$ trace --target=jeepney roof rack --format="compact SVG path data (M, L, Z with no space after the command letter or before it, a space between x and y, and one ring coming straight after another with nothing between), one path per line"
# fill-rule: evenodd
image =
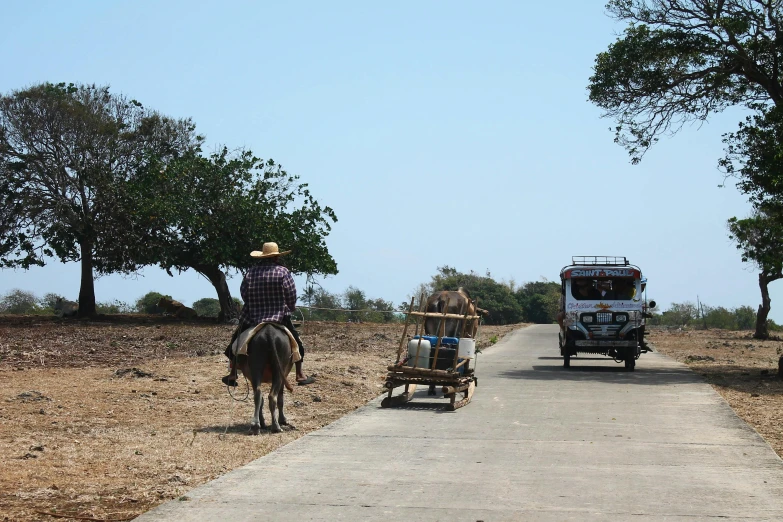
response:
M572 265L603 266L626 266L630 265L626 257L622 256L572 256Z

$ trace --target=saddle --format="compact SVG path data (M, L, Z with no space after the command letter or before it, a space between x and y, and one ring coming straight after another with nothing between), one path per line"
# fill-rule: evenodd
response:
M256 326L245 330L239 335L232 345L232 352L234 356L247 355L247 346L254 336L263 328L268 325L279 329L286 333L288 337L292 353L292 362L294 363L301 360L298 345L292 333L283 325L277 323L263 322Z

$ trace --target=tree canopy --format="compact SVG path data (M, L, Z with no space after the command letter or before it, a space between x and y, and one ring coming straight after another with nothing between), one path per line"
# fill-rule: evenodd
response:
M81 262L80 316L95 314L94 273L131 272L138 267L126 246L143 240L133 220L133 203L127 188L137 173L154 161L161 165L201 142L190 120L169 118L145 108L138 102L110 92L106 86L43 83L0 97L0 267L25 267L44 265L48 257L57 257L61 262L77 261Z
M589 99L617 121L615 141L626 147L633 161L637 163L662 134L677 132L686 122L707 120L709 116L730 106L744 106L757 111L760 107L783 104L783 88L780 68L783 61L783 31L780 2L765 0L702 1L698 0L610 0L606 7L611 17L629 24L620 38L597 56L589 87Z
M215 286L224 320L236 315L225 277L231 270L246 271L256 262L249 254L254 250L259 250L264 242L277 242L283 250L293 250L281 260L294 273L321 274L336 274L337 267L327 248L325 240L336 217L332 209L319 204L299 177L288 173L274 161L256 158L249 150L232 153L225 148L207 158L194 151L162 166L153 165L139 176L135 198L138 218L148 240L134 249L132 255L139 264L156 264L169 272L192 269L205 276Z
M747 117L745 121L741 122L737 131L724 135L724 140L726 155L719 163L728 176L736 178L738 188L749 197L750 201L757 207L762 206L766 208L778 207L777 214L783 210L783 107L770 106L759 108L757 113Z

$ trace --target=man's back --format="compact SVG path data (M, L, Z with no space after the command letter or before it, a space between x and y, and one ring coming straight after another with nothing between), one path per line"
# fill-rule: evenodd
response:
M290 315L295 308L296 298L296 288L292 277L287 268L272 261L266 261L250 269L239 288L244 304L240 320L246 323L274 322L281 323L285 317Z

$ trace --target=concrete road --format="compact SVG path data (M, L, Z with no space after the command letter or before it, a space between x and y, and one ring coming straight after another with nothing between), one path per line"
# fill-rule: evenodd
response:
M297 521L541 521L590 520L613 521L783 520L783 463L757 433L736 416L722 398L689 369L657 353L643 354L633 373L607 358L577 357L566 371L559 356L556 326L541 325L517 331L478 357L478 386L471 404L453 413L436 410L447 400L428 398L421 389L411 404L393 409L381 409L379 399L336 422L187 494L189 501L171 501L140 517L138 521L235 521L254 520Z

